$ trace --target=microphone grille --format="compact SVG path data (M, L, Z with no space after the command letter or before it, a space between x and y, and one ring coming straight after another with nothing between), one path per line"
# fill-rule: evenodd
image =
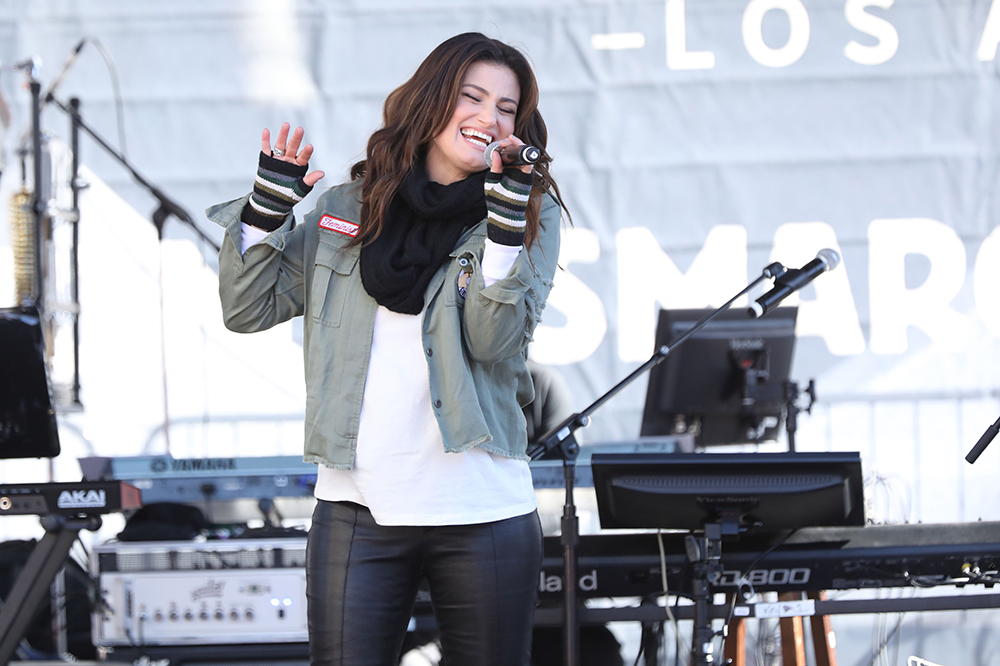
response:
M817 258L821 259L826 265L826 270L833 270L839 265L841 258L838 252L829 248L821 249L817 254Z
M487 168L491 168L493 155L500 146L500 141L494 141L488 145L484 151L484 160Z
M13 260L15 301L19 304L29 300L34 300L37 295L36 256L35 250L34 221L31 204L32 195L25 188L11 196L9 203L10 236L13 253Z

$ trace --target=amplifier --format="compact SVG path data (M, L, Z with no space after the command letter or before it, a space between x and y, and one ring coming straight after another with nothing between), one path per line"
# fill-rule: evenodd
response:
M188 542L115 542L95 547L90 567L99 581L102 603L96 604L92 624L95 647L213 644L286 643L307 641L305 586L305 539L301 538Z

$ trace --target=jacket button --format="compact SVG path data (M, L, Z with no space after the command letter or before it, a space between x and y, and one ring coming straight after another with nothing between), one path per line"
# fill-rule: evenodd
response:
M434 405L437 409L438 408L442 407L442 401L438 399L439 400L435 400Z
M468 266L470 262L467 258L463 257L461 258L460 258L458 262L460 266L464 267Z
M430 357L434 356L433 355L433 351L430 347L426 350L426 354Z

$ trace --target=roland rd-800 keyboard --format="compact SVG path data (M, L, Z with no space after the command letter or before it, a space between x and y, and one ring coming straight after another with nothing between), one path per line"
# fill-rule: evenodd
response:
M723 541L721 557L722 571L712 582L712 592L733 592L737 585L751 587L755 592L829 590L978 583L993 585L1000 560L1000 522L976 522L970 523L882 525L810 528ZM655 533L627 534L604 533L581 537L578 549L579 594L583 597L639 597L662 594L660 550ZM662 534L668 583L671 595L690 590L690 569L682 533ZM546 537L540 598L551 601L562 596L562 549L558 537Z

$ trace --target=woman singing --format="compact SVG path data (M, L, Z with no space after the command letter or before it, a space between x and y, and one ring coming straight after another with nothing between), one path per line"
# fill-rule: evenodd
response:
M384 103L383 124L368 140L365 160L352 166L350 182L328 189L297 227L290 211L324 174L306 169L314 148L302 145L303 131L283 124L273 144L265 128L253 194L209 209L209 217L227 229L220 258L220 292L227 327L251 333L303 314L306 386L305 460L319 464L306 567L311 664L358 666L397 664L420 579L427 578L446 664L474 666L528 664L541 556L541 535L526 451L525 421L520 407L533 397L524 353L546 302L558 260L561 204L558 189L548 173L547 130L537 107L537 84L528 62L518 50L475 32L445 40ZM535 166L504 167L502 149L494 152L488 169L483 150L495 141L504 148L529 144L542 150Z

